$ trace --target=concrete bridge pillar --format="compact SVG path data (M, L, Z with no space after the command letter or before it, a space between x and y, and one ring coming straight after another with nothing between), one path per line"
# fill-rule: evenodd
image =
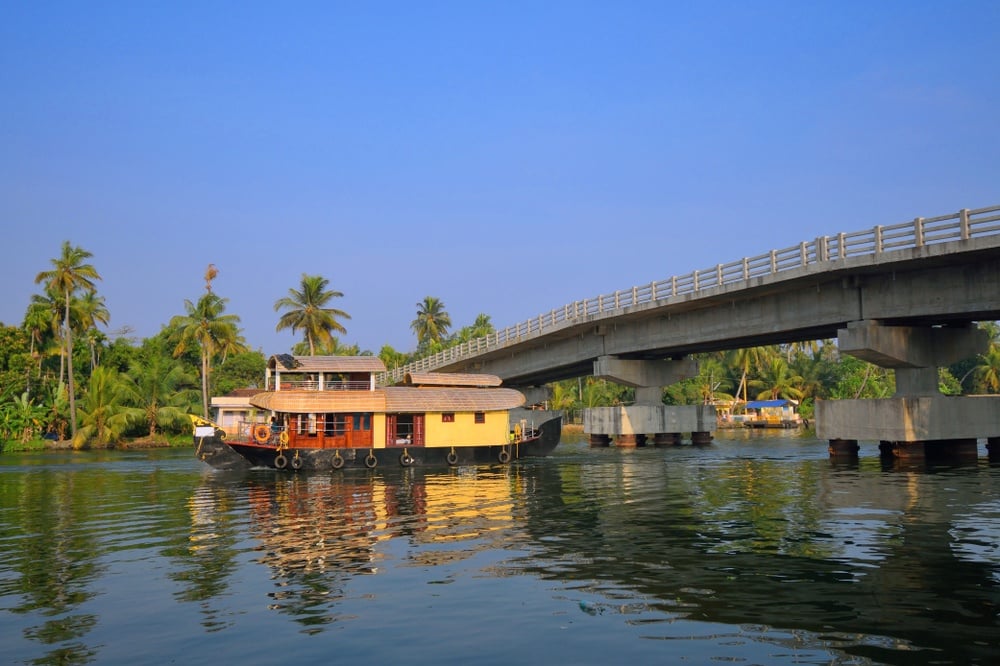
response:
M698 363L690 358L674 360L647 360L625 359L614 356L601 356L594 363L594 376L636 388L636 404L662 404L661 388L698 375Z
M1000 437L1000 396L944 396L938 389L938 369L987 350L989 345L988 333L973 326L937 327L887 326L875 321L850 322L848 328L837 331L840 351L895 371L896 394L889 399L816 401L817 436L830 440L830 454L835 456L856 455L858 439L879 441L882 455L907 458L947 456L966 457L976 450L976 439Z
M594 375L606 379L635 388L635 404L628 406L592 408L584 410L584 432L590 435L591 443L609 441L613 437L617 446L626 447L645 446L650 440L657 447L679 444L683 433L691 433L692 442L699 444L710 444L716 425L715 407L706 405L670 406L662 404L662 387L698 375L698 365L693 359L651 361L619 358L614 356L601 356L594 362Z
M530 407L536 405L542 405L548 402L551 398L552 392L550 387L546 386L516 386L512 388L515 388L525 396L525 407Z

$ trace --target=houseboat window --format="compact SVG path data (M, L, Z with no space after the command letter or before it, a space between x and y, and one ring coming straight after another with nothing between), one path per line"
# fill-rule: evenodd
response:
M395 440L395 444L409 444L413 442L414 428L414 414L399 414L396 421Z
M343 414L337 414L329 413L325 415L325 436L339 436L344 435L347 429L348 416Z
M484 424L486 419L485 418L485 412L474 412L474 422L477 424Z
M353 431L367 431L371 430L371 421L372 413L355 413L353 416Z
M310 434L316 434L317 430L317 418L315 413L309 413L308 416L308 426Z
M442 422L447 423L451 423L455 421L455 417L454 413L442 413Z

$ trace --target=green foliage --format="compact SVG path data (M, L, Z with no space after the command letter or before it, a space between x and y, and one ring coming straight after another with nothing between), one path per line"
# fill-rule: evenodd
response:
M248 351L229 356L216 367L214 381L216 395L224 395L237 388L256 387L262 387L267 361L263 353L259 351Z
M388 370L392 370L396 368L400 367L413 360L411 355L397 351L391 346L386 343L381 349L378 355L385 365Z
M92 373L85 393L79 405L81 427L73 438L73 447L82 448L97 444L114 444L119 443L131 423L143 417L143 410L127 406L130 393L129 383L114 369L99 367Z
M123 389L128 404L141 412L143 421L148 428L148 436L152 438L165 428L173 430L185 429L188 424L187 415L198 400L197 381L196 374L177 360L161 354L152 354L140 361L124 377Z
M212 388L211 379L212 363L217 358L224 358L231 353L240 353L246 351L246 347L238 328L239 316L224 313L228 299L222 298L208 290L196 303L185 299L186 314L173 317L168 325L169 331L168 338L174 345L173 355L176 359L190 349L197 349L200 357L201 390L202 398L202 415L209 415L209 397Z
M418 343L418 352L422 355L432 354L440 351L442 343L446 339L448 330L451 326L451 319L445 308L444 303L438 298L431 296L426 296L422 302L417 303L417 316L411 323L411 329L416 334ZM436 351L434 345L438 345Z
M279 320L275 330L279 331L290 328L294 334L298 329L304 332L308 355L316 355L318 345L329 343L333 332L347 333L345 328L337 319L350 319L350 315L344 311L326 306L332 299L342 297L344 293L326 289L330 281L318 275L308 275L303 272L299 290L289 289L289 295L278 300L274 305L275 311L286 310Z
M47 409L43 406L34 404L26 391L19 396L0 405L0 440L13 440L23 444L40 436L44 426Z
M90 293L95 291L94 281L102 279L92 264L85 263L93 254L79 247L72 246L69 241L64 241L60 257L50 260L53 266L52 270L39 272L35 279L36 284L44 283L49 293L62 295L63 299L63 327L62 331L63 347L63 354L67 361L68 393L69 397L71 432L75 437L77 428L75 401L74 352L73 335L73 298L81 293Z

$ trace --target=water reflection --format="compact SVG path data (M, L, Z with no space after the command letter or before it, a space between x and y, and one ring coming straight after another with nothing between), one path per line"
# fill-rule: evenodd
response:
M515 468L466 467L440 471L428 471L414 468L388 471L356 471L326 475L282 475L249 473L240 480L238 493L246 505L256 562L269 568L273 588L268 593L270 609L290 616L313 631L342 618L337 604L348 595L347 586L353 577L378 574L381 561L392 559L392 567L444 565L465 559L480 551L498 547L499 535L513 527L513 497L519 482ZM207 478L192 499L192 553L215 549L220 545L220 524L232 511L234 481L221 474ZM214 575L215 566L189 576L193 582L213 577L218 585L225 578ZM222 591L198 588L198 594L214 595ZM203 560L217 563L221 560L214 555Z
M976 463L917 471L889 471L877 461L863 461L854 469L831 469L828 461L807 461L792 469L783 462L758 458L742 458L693 464L684 455L646 453L619 464L552 468L560 476L547 482L561 486L562 505L536 514L526 525L544 548L510 565L545 578L599 581L591 590L621 597L625 588L670 619L693 618L738 626L756 625L814 632L816 640L836 634L845 652L890 663L923 663L958 654L961 662L987 663L1000 647L1000 591L997 586L997 500L995 478ZM558 532L559 540L543 537Z
M613 662L630 652L638 661L745 661L749 663L990 663L1000 647L1000 468L984 460L956 465L883 463L875 454L849 463L829 460L817 443L747 438L696 449L593 450L571 445L552 458L509 466L379 470L302 475L267 472L213 473L184 456L161 461L151 457L83 457L79 463L0 464L0 661L7 663L135 663L139 654L167 661L222 648L230 658L252 660L262 634L276 654L310 647L318 655L335 652L346 660L399 658L403 649L423 645L429 655L444 635L451 655L463 662L479 657L492 636L495 662L511 656L493 629L531 611L517 626L517 649L548 659ZM372 647L370 628L392 628L394 645Z
M101 599L113 586L109 581L127 567L129 555L165 545L161 537L186 524L185 516L174 509L170 498L176 490L176 478L156 468L129 474L123 473L125 455L113 459L105 454L78 458L66 454L43 456L8 457L0 471L0 611L5 612L0 659L6 663L16 659L3 657L3 649L19 644L18 637L41 648L31 663L83 664L96 660L102 648L90 635L102 624Z
M352 578L380 573L380 567L444 567L484 551L508 551L502 565L488 569L491 577L530 575L562 585L568 601L589 615L616 614L642 629L645 639L674 638L675 622L693 620L739 627L743 638L839 651L885 663L928 663L957 653L965 663L984 663L1000 645L997 536L1000 510L994 478L976 463L916 471L884 465L876 458L845 466L821 459L790 462L782 457L695 457L685 450L602 453L498 470L467 468L436 473L410 469L392 473L249 479L244 486L259 563L271 570L270 608L314 629L342 619Z

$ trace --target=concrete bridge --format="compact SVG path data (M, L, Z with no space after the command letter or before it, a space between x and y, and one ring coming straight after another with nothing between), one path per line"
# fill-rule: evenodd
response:
M563 379L595 374L636 388L636 405L587 411L584 429L591 434L651 436L659 443L675 443L679 432L691 432L693 441L706 441L716 426L713 407L668 408L660 402L662 387L697 374L693 353L831 338L837 338L841 351L895 370L897 395L887 400L817 401L817 435L831 441L831 454L857 454L857 440L875 440L897 455L924 455L947 445L949 452L975 450L977 437L1000 443L1000 397L945 397L938 392L938 368L986 351L989 342L974 322L1000 320L1000 205L817 238L797 245L570 304L388 373L384 381L396 381L407 371L489 372L526 391L530 401L543 399L532 387Z

